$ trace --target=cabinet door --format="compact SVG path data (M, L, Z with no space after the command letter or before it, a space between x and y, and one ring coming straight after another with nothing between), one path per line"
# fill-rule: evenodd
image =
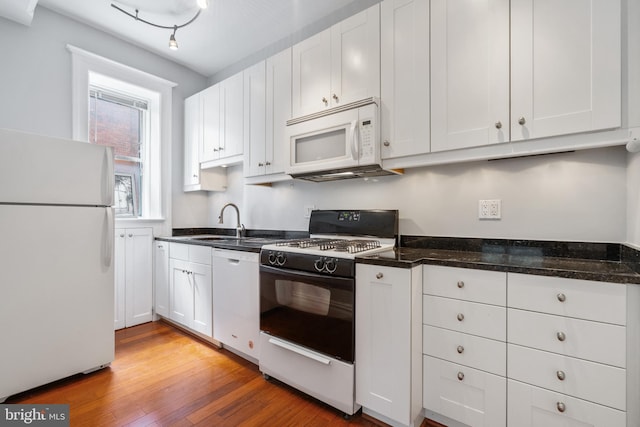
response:
M428 356L424 356L423 379L423 390L424 407L428 410L438 413L473 427L506 427L506 404L507 400L506 379L502 377ZM508 425L515 427L521 427L526 424L514 423Z
M220 85L217 84L208 88L201 92L202 101L202 142L200 156L200 162L214 160L219 158L221 143L221 124Z
M192 327L193 311L193 286L188 267L189 263L181 260L174 259L170 259L170 311L169 318L187 327Z
M334 107L365 98L380 95L380 12L379 5L375 5L338 23L331 28L331 89L329 104Z
M293 46L292 51L292 109L293 117L297 117L325 109L329 104L331 88L331 29L327 29Z
M560 2L553 0L511 0L511 59L512 63L511 112L511 140L519 140L618 127L621 119L621 0L569 0Z
M431 0L431 151L440 151L491 144L509 141L509 0L463 0L457 1Z
M169 242L157 241L155 243L155 264L154 269L155 273L154 278L155 302L155 310L156 314L169 318Z
M243 73L240 72L222 82L220 88L220 98L222 107L222 116L221 131L223 135L219 149L219 158L227 158L243 154L244 143L243 136L244 131L243 126L244 119L243 77Z
M125 303L126 281L126 230L123 228L115 228L114 261L114 276L115 280L114 289L114 316L115 322L114 326L115 330L121 329L125 327Z
M286 121L291 118L291 73L291 49L287 49L267 59L266 64L266 132L265 165L267 174L283 173L289 162L289 141L286 136Z
M126 310L126 326L128 327L151 321L153 316L153 258L152 251L153 237L151 228L128 228L126 232L126 300L125 304Z
M266 155L265 151L266 143L266 91L265 60L245 70L244 71L244 149L245 156L244 165L244 176L249 177L263 175L265 172L265 167Z
M184 104L184 185L186 191L188 186L197 186L200 182L200 168L199 159L201 148L202 125L201 102L200 94L197 94L185 99Z
M192 329L205 335L211 337L213 332L212 327L213 317L212 306L213 302L212 297L212 285L211 266L203 264L189 263L188 268L191 284L193 291L192 297L193 311L193 316L191 320Z
M554 392L531 386L516 381L508 380L509 399L508 412L508 425L522 427L562 427L573 426L596 427L627 427L625 412L617 410Z
M372 265L356 264L356 285L356 399L357 403L405 425L410 425L411 358L411 269L388 268Z
M381 155L383 159L426 153L430 150L429 137L429 3L423 0L387 0L381 3L381 73L381 134L383 142Z

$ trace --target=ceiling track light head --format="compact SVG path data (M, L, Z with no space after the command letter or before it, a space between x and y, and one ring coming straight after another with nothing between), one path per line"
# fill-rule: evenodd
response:
M168 29L173 30L173 32L170 36L169 43L169 48L172 50L178 50L178 45L175 36L177 29L182 28L190 24L196 20L200 14L202 10L208 6L208 0L197 0L199 8L195 15L188 21L183 24L179 25L168 26L156 24L149 21L143 19L139 17L139 10L135 8L135 15L126 11L115 4L111 3L111 6L116 9L135 20L157 28Z

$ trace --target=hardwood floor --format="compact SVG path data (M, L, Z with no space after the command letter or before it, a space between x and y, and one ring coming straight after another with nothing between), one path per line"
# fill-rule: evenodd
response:
M357 413L348 421L343 419L339 411L274 380L264 380L257 366L224 349L218 349L196 339L164 322L153 322L116 332L116 358L110 367L87 375L79 375L11 397L6 403L66 403L70 405L71 427L126 426L358 426L376 426L375 420Z

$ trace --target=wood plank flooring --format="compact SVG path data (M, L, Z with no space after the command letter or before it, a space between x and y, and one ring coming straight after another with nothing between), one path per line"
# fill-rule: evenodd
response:
M275 380L267 381L262 378L257 366L226 350L216 348L200 341L164 322L153 322L116 332L116 358L110 367L87 375L79 375L11 397L6 403L66 403L70 405L71 427L130 426L368 426L381 425L369 417L357 413L348 421L343 419L340 412ZM425 422L422 427L432 425Z

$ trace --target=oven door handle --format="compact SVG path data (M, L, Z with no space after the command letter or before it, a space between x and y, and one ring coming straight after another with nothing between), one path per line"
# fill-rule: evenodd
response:
M272 344L282 348L293 352L326 365L330 365L331 361L329 358L323 357L314 353L276 338L271 337L268 341Z

